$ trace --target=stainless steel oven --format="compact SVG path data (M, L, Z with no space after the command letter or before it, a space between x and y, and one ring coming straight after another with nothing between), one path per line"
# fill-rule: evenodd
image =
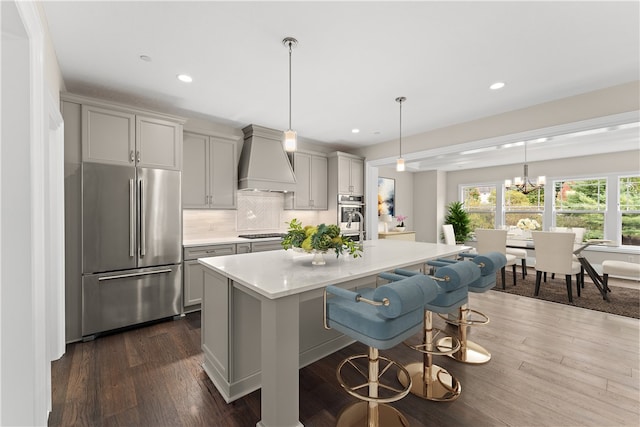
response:
M339 195L338 198L338 221L337 221L343 235L347 235L357 240L359 239L360 232L364 233L364 211L365 205L363 196Z

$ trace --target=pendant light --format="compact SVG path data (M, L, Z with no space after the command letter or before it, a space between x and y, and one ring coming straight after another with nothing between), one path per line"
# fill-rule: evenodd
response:
M510 189L517 190L525 195L543 188L546 182L545 176L538 177L536 184L532 183L529 178L528 173L527 155L526 140L524 143L525 160L524 167L524 177L515 177L513 182L513 184L511 180L505 180L505 188Z
M285 151L290 152L296 151L297 147L297 135L296 131L292 130L291 125L291 61L292 49L297 46L298 41L292 37L287 37L282 40L283 45L289 49L289 126L288 130L284 132L284 145Z
M406 97L398 97L394 100L399 103L400 107L400 125L399 130L400 128L399 139L399 157L396 162L396 170L400 172L405 170L405 163L402 157L402 102L406 101Z

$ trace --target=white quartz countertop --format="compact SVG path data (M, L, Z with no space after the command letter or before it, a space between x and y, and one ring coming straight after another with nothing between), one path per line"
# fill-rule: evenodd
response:
M282 250L204 258L198 259L201 264L229 278L253 291L270 299L275 299L324 287L330 285L373 275L396 268L405 267L426 262L427 260L454 255L471 247L430 243L381 239L365 241L363 255L357 259L344 254L336 259L335 253L325 255L326 265L316 266L311 264L313 255L289 250Z

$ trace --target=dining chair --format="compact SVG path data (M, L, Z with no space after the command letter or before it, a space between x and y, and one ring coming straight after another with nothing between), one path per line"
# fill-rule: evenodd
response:
M511 265L513 276L513 285L516 286L516 263L517 259L515 255L507 253L506 249L507 230L483 229L475 229L476 241L476 253L471 256L493 252L497 252L506 256L506 264L501 269L502 288L506 289L506 267ZM460 256L466 256L463 252Z
M452 224L443 224L442 226L442 230L444 239L444 243L448 245L456 245L455 232Z
M521 264L522 276L523 280L524 280L527 274L527 265L526 260L527 256L527 252L525 249L513 248L506 248L506 254L515 256L516 258L520 260Z
M575 237L574 241L577 245L583 243L584 237L587 228L581 227L551 227L549 231L556 232L564 232L575 233ZM585 268L581 267L581 278L582 288L584 288L584 269ZM574 261L578 262L578 258L574 253L573 258ZM552 278L555 278L554 274L552 274Z
M571 287L572 275L576 275L576 285L578 297L580 296L581 276L581 264L573 259L573 254L575 239L575 233L533 231L532 236L534 241L536 262L535 263L536 275L535 296L539 295L540 286L543 273L561 274L565 275L567 291L569 302L573 302L572 291Z
M582 243L584 239L585 231L586 233L586 228L582 227L551 227L550 230L552 232L565 232L572 233L576 234L574 239L575 243Z

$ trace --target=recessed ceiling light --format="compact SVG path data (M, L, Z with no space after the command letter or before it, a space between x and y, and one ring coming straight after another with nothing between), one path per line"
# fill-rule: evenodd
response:
M143 61L147 62L151 62L152 60L150 56L143 54L138 57Z
M178 80L182 81L183 82L189 83L193 80L191 76L184 74L180 74L178 75L177 76Z
M495 90L503 88L505 85L505 83L503 82L496 82L489 86L489 88L492 90Z
M356 128L354 128L353 130L352 128L352 133L356 134L360 132L360 130Z

